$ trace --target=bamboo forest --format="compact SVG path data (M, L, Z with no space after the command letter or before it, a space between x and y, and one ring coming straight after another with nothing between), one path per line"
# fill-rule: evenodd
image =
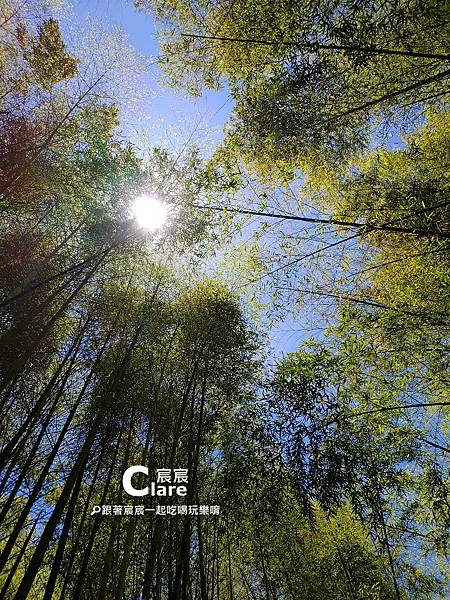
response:
M450 515L449 483L450 165L450 9L442 0L0 0L0 600L436 600L450 597L448 550Z

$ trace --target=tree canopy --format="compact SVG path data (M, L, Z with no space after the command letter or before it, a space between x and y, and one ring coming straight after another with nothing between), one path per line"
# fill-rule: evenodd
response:
M138 8L154 10L164 27L161 63L171 83L185 86L194 93L203 86L228 85L235 104L225 140L225 149L249 166L271 176L292 177L298 168L314 172L338 168L370 142L374 120L382 133L383 126L403 120L406 126L418 116L423 107L438 106L448 87L448 18L444 5L438 1L400 3L396 1L348 2L344 0L300 3L288 0L274 3L266 0L234 2L226 0L192 1L138 0Z
M127 81L132 88L132 64L122 73L118 55L129 56L120 38L109 39L113 48L100 58L97 45L83 49L67 39L57 13L40 3L0 0L0 600L435 600L446 597L449 513L448 377L449 291L448 114L444 106L449 62L445 7L439 2L307 2L252 0L138 0L137 10L153 10L163 25L160 62L171 85L193 92L225 86L234 102L223 141L212 157L189 141L173 153L161 144L139 149L129 138L122 120ZM134 212L136 199L156 201L167 221L147 230ZM287 326L290 317L301 336L293 351L269 346L278 325ZM129 495L121 482L124 473L132 464L145 467L132 476L136 491L161 482L164 494ZM185 496L168 495L168 482L176 473L185 487Z

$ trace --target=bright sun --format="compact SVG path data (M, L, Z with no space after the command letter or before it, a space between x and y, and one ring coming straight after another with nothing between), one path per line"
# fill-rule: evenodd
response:
M157 197L151 194L145 194L135 198L132 209L133 215L139 226L148 230L149 231L155 231L164 225L167 219L167 210L166 208Z

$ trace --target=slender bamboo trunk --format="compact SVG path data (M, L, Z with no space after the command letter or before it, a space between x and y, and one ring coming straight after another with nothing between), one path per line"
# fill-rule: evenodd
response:
M99 514L95 520L89 538L87 546L83 550L83 557L73 593L73 598L80 598L82 590L86 582L86 574L92 549L97 534L101 524L101 517ZM120 445L121 438L120 434L116 445L114 455L112 459L106 482L104 486L100 504L104 504L107 497L112 477L116 464L116 460Z
M6 596L15 574L21 562L30 541L31 540L35 530L40 517L40 513L35 520L23 544L22 545L14 563L8 574L0 593L0 600L5 600Z
M94 420L87 437L76 461L70 472L62 491L49 518L38 543L13 600L23 600L29 593L39 569L41 566L55 530L66 506L78 477L82 474L89 457L89 453L98 432L98 428L105 417L104 413L100 411Z
M14 485L4 505L0 514L0 525L4 520L8 512L16 497L16 495L26 477L36 455L42 440L44 436L47 432L47 428L54 414L65 386L66 381L63 381L58 394L49 410L31 450L28 457L23 465L20 472L15 479ZM25 446L25 438L21 444Z
M229 526L227 522L227 558L228 574L229 592L229 596L230 600L234 600L233 584L232 573L231 550L230 545Z
M154 531L149 550L143 582L142 593L142 600L151 600L154 574L156 562L161 545L163 530L162 518L156 518Z
M84 529L86 519L91 499L97 482L98 476L106 448L106 444L102 444L102 447L92 479L91 483L89 487L89 491L84 503L84 509L79 523L77 527L76 535L72 544L72 549L68 561L68 565L74 565L76 555L79 549L81 536ZM66 571L66 572L59 600L64 600L67 596L66 592L70 581L71 568Z
M0 453L0 468L6 464L10 459L16 445L24 434L28 431L32 431L36 421L40 416L67 361L71 358L68 368L65 373L54 402L48 413L41 430L43 434L38 437L39 443L50 421L59 399L63 392L66 383L71 373L85 332L90 321L89 317L81 330L75 338L71 346L61 362L58 366L49 382L33 408L14 436L6 445ZM34 447L30 454L32 456L37 447Z
M193 471L193 475L194 493L196 497L197 505L199 505L198 482L198 468L200 460L200 453L202 445L203 429L203 418L206 399L206 386L208 365L206 365L203 377L199 412L197 436L195 448ZM204 554L203 539L201 521L201 516L197 515L197 521L199 564L200 586L201 600L208 600L208 594L205 570Z
M62 304L55 313L40 330L39 335L35 334L30 343L26 353L18 362L14 372L4 379L0 385L0 390L5 389L11 380L16 374L21 372L25 368L26 364L46 338L52 327L64 313L81 291L87 284L105 259L107 255L105 253L94 265L77 285L75 289Z
M36 482L24 508L23 509L9 538L0 556L0 571L3 569L31 509L38 497L44 482L47 477L54 460L75 415L80 405L90 381L95 371L108 342L108 338L104 343L93 364L81 390L67 418L55 444Z
M128 524L127 528L123 554L120 566L116 591L116 596L118 600L122 599L125 592L126 576L129 565L135 532L137 522L136 519L131 519ZM150 455L149 448L152 432L150 426L147 433L144 447L142 453L142 464L150 464ZM139 484L141 482L142 477L139 477Z
M108 576L113 572L114 552L114 543L117 536L116 521L114 518L111 524L111 529L103 563L103 567L98 594L98 600L105 600L108 586ZM129 464L130 454L131 450L130 446L134 423L134 411L130 418L130 425L127 440L125 454L124 458L122 462L121 473ZM123 489L121 486L117 499L117 504L122 504L122 495ZM122 435L123 427L121 430L120 436Z
M202 532L201 517L199 514L197 517L198 549L199 557L199 565L200 587L200 592L201 600L208 600L208 592L206 576L205 570L204 549L203 535ZM198 500L196 504L199 504Z
M62 531L60 535L55 555L52 561L52 567L48 579L43 598L43 600L52 600L54 591L58 576L60 572L60 568L64 553L70 528L71 527L77 501L83 479L84 472L80 470L69 502L65 519Z

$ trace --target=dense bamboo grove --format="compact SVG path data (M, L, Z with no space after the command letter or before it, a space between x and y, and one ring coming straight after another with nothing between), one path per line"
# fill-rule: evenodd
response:
M363 2L268 2L261 0L194 2L136 1L137 10L154 10L167 28L161 59L171 84L193 91L226 83L236 103L224 142L207 161L196 148L174 155L156 147L140 154L121 134L115 56L81 58L66 43L55 15L37 2L0 1L0 426L0 600L400 600L446 598L446 556L448 536L448 351L449 287L448 118L443 101L448 87L448 38L440 2ZM250 310L249 292L273 319L293 311L319 326L294 352L270 361L261 325ZM182 498L130 497L122 487L122 474L131 465L146 465L154 481L157 469L188 469L187 496ZM131 199L142 193L157 193L169 209L168 223L159 231L147 233L130 214ZM211 275L211 258L217 250L223 260L249 216L258 218L251 247L237 248L242 262L230 260L231 279ZM408 134L397 151L382 142L374 149L373 137L399 127ZM137 489L149 484L141 473L133 478ZM289 223L289 230L271 229L273 223ZM299 169L310 177L298 184Z

